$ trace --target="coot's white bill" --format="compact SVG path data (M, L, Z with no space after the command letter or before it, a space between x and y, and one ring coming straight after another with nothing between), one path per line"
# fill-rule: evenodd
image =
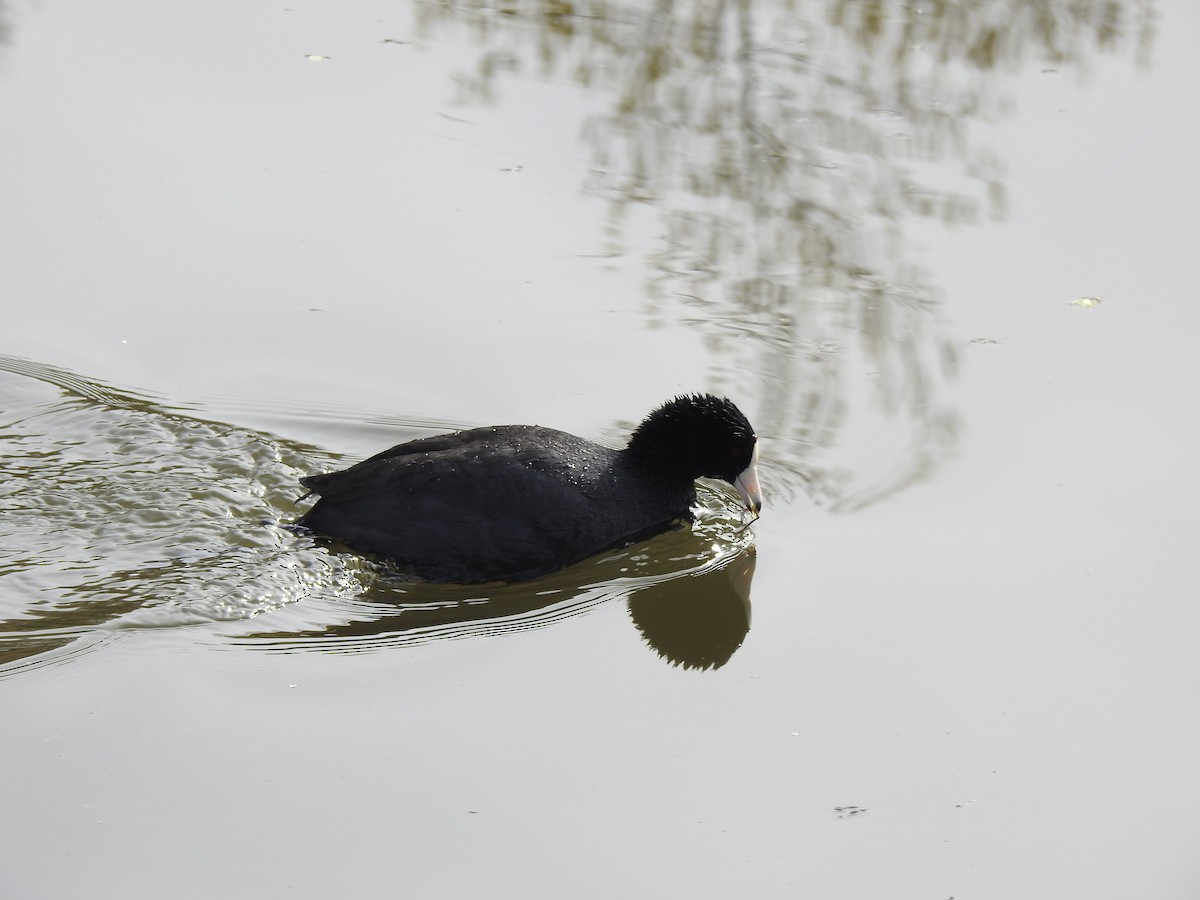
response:
M759 452L756 441L749 466L736 478L734 485L738 491L746 508L751 511L757 516L760 512L763 504L760 486L757 471L757 464Z

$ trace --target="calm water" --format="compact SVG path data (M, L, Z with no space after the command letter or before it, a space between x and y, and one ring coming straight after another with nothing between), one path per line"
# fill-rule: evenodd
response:
M833 2L656 7L375 3L177 9L147 2L36 4L0 0L0 298L0 678L3 898L261 896L499 897L1186 898L1200 897L1196 565L1195 285L1200 9L1190 2L984 3L907 8ZM719 487L704 487L702 523L527 585L468 589L407 584L283 528L299 511L297 478L437 430L507 421L547 424L616 445L649 408L685 389L727 392L747 411L763 439L766 515L746 532Z

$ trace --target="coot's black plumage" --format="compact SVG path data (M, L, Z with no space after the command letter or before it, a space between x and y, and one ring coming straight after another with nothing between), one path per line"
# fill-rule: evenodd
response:
M558 430L535 426L492 426L415 440L394 447L342 471L304 477L300 482L321 498L297 523L360 550L385 556L410 573L429 580L469 583L530 578L665 530L679 519L690 520L697 477L716 477L736 486L746 507L757 513L762 503L756 472L756 437L747 419L731 401L710 394L676 397L651 413L634 431L625 449L614 450Z

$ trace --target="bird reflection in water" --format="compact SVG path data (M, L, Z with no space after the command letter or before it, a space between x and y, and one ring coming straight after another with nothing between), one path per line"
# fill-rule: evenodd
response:
M245 635L236 642L272 652L363 652L399 646L531 630L588 612L603 603L624 599L633 623L648 645L666 662L687 669L714 670L726 664L745 639L750 627L750 590L755 564L754 546L727 522L720 524L726 538L734 538L734 546L714 544L704 522L531 582L482 586L414 584L383 570L375 570L362 594L341 608L351 612L351 621L308 628Z

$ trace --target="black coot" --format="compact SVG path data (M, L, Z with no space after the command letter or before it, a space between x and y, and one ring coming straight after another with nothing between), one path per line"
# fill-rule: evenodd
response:
M756 471L757 437L746 418L731 401L711 395L678 396L651 413L634 432L624 450L614 450L561 431L535 426L492 426L415 440L392 448L344 470L300 479L320 499L297 523L357 549L385 556L413 575L429 580L464 583L522 580L555 570L607 549L622 546L665 530L680 519L690 520L697 477L715 477L736 486L746 507L757 514L762 504Z

